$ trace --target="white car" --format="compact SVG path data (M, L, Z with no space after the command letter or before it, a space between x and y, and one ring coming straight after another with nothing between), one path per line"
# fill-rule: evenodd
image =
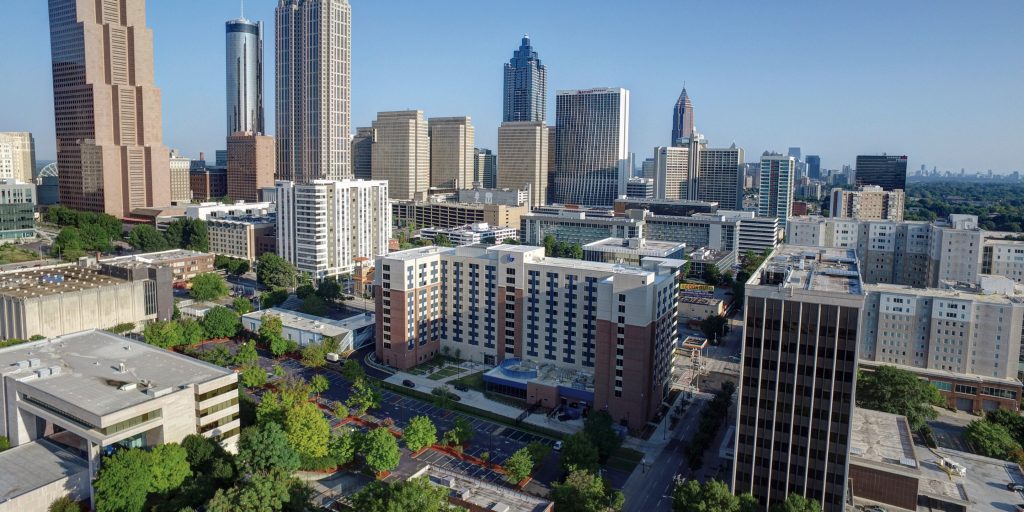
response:
M559 451L562 449L563 445L563 441L559 440L554 443L553 448L555 451Z

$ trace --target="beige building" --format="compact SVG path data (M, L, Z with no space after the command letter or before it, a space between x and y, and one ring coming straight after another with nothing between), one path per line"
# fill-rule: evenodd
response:
M472 187L474 180L475 150L475 130L470 117L442 117L428 119L428 129L430 140L430 186L447 189L467 189Z
M193 196L191 186L190 173L192 165L192 160L188 158L180 156L175 150L172 150L169 158L170 180L170 199L172 203L191 203Z
M426 193L430 186L430 145L428 126L422 111L414 110L392 112L380 112L372 126L376 132L376 140L372 145L371 168L372 179L387 181L389 185L390 197L397 200L412 200L419 194Z
M214 271L214 254L181 249L171 249L171 250L104 259L99 262L104 265L129 267L140 266L166 267L171 269L174 283L181 283L189 281L200 274Z
M495 226L506 226L516 228L520 225L521 217L529 213L530 209L529 205L512 206L501 204L404 201L393 201L392 206L393 217L399 225L408 225L412 222L416 227L454 228L470 224L477 224L484 223Z
M690 147L655 147L654 152L655 188L655 198L662 199L679 200L694 199L696 195L696 186L697 178L695 169L691 172L691 166Z
M97 2L90 0L68 0L51 4L50 25L56 133L61 205L75 209L104 212L123 219L135 208L170 205L171 197L168 151L162 144L161 94L154 84L152 31L145 26L146 2Z
M227 195L235 201L255 202L260 200L260 188L274 187L276 163L275 142L273 137L246 132L236 132L227 139L228 162L227 169Z
M221 219L211 219L207 221L209 248L211 253L247 260L253 262L266 252L274 252L276 245L275 234L276 220L272 217L233 217Z
M898 222L904 220L905 195L903 190L886 191L879 186L865 186L855 191L833 188L830 205L832 218L847 218L861 220L890 220Z
M84 487L62 490L80 496L89 494L89 479L77 477L83 464L93 476L98 471L103 455L120 448L147 448L184 439L188 435L197 434L216 439L230 452L236 449L240 426L237 374L233 371L126 338L100 331L87 331L60 337L28 343L0 350L4 422L0 422L0 435L6 436L15 449L40 443L66 448L80 462L45 468L52 480L70 476L73 482ZM19 507L14 510L45 510L45 505L40 508ZM20 471L29 471L37 466L17 466ZM48 487L33 492L50 493ZM30 475L39 479L45 475Z
M35 163L35 155L34 140L30 132L0 132L0 179L15 179L24 183L29 183L33 182Z
M530 187L532 194L531 207L544 206L547 202L549 162L553 140L549 139L551 132L542 121L523 121L521 122L505 122L499 127L498 140L497 187L523 189Z

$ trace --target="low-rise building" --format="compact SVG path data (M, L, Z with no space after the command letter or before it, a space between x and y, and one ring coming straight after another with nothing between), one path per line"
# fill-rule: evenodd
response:
M713 267L717 268L719 274L723 274L730 269L736 264L737 260L735 251L727 251L715 250L704 247L689 252L686 259L689 264L689 269L687 277L697 279L702 279L709 267Z
M261 217L266 216L275 212L275 203L271 202L248 202L240 201L235 203L227 204L216 202L208 202L186 206L185 215L190 218L206 221L210 219L241 217Z
M679 310L681 319L694 320L703 320L710 316L720 316L725 314L725 304L723 300L712 297L701 297L684 295L679 302Z
M253 262L266 252L275 252L276 246L276 217L272 215L257 217L243 217L211 218L207 221L208 236L210 252L217 255L222 255L246 260Z
M530 210L528 205L510 206L503 204L435 202L429 201L392 201L392 207L393 217L396 225L405 226L411 225L418 226L430 226L440 228L452 228L471 224L484 223L496 226L519 226L523 215L527 214Z
M499 244L508 239L515 239L518 235L518 231L512 228L493 226L486 223L477 223L450 229L438 228L422 228L421 237L434 241L439 234L447 237L454 246L470 245L483 243L494 244Z
M339 343L339 353L346 353L374 343L374 315L370 313L356 315L343 320L336 320L278 308L270 308L263 310L255 311L242 316L241 321L244 328L253 333L257 333L265 317L274 316L282 321L282 335L286 340L295 342L301 347L322 343L325 338L331 338Z
M626 197L632 199L653 199L655 195L655 184L653 179L646 179L642 177L632 177L627 180L626 187Z
M639 266L644 258L649 257L676 259L685 259L686 244L678 242L668 242L638 238L629 239L615 238L606 238L582 246L585 261L591 261Z
M683 217L699 214L714 214L718 212L718 203L703 201L679 199L661 199L649 198L645 199L630 197L615 199L613 209L616 214L624 215L626 211L636 209L647 210L656 215Z
M114 266L135 267L139 266L166 267L171 269L173 280L175 284L188 282L197 275L214 271L214 254L181 249L173 249L171 250L103 259L99 262L104 266Z
M35 185L5 178L0 180L0 244L20 240L31 239L35 237Z

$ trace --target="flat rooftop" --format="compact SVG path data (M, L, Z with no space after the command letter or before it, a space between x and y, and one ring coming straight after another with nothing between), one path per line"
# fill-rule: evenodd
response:
M665 257L686 249L686 243L641 239L627 239L611 237L589 243L583 246L583 250L589 250L612 253L624 253Z
M1017 293L1011 294L984 290L978 287L971 287L959 285L943 288L916 288L909 286L890 284L865 284L866 292L874 292L900 294L928 297L955 299L997 304L1019 304L1024 303L1024 294Z
M434 466L428 466L427 475L433 484L450 489L454 492L456 498L486 510L507 510L500 506L506 505L509 512L539 512L547 510L551 507L551 503L547 501L515 490L511 488L490 483Z
M0 350L0 375L22 380L23 384L96 415L102 416L155 399L147 391L161 395L167 390L172 391L233 374L230 370L103 331L86 331L78 333L19 345ZM120 387L126 384L135 384L137 388L121 391ZM119 370L123 363L124 371Z
M15 447L0 453L0 466L10 470L0 472L0 503L12 499L65 478L88 471L88 462L76 454L54 443L42 439Z
M172 250L132 255L99 260L102 264L118 266L124 264L134 264L139 263L156 265L186 259L190 259L206 257L212 257L212 254L182 249L174 249Z
M1012 482L1024 484L1024 475L1016 464L1009 462L942 448L932 451L922 446L915 446L922 471L919 494L944 498L951 501L969 502L968 511L973 512L1001 512L1015 510L1015 505L1024 502L1018 493L1007 489L1006 484ZM966 477L951 477L937 465L940 456L960 464L966 468Z
M27 270L0 273L0 296L23 298L46 296L68 292L120 285L128 282L121 279L101 274L97 270L78 266L74 264L66 264Z
M863 295L864 291L855 250L839 248L826 248L785 244L778 247L764 264L760 273L755 275L748 284L768 286L780 286L785 288L855 295Z
M282 326L308 332L318 332L324 336L343 336L349 334L352 329L344 324L344 322L279 308L271 308L248 313L242 318L255 319L261 319L266 315L272 315L281 318ZM361 320L364 315L357 315Z
M859 408L854 408L850 446L851 463L859 459L866 461L893 466L912 471L918 468L911 431L905 417L899 415Z

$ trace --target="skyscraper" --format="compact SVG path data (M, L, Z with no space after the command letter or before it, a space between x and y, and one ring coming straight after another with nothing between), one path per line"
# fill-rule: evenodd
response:
M276 125L278 177L303 183L316 179L340 180L351 176L350 143L351 110L351 9L348 0L279 0L275 14L276 22Z
M792 492L820 502L826 512L843 511L846 486L861 312L864 308L865 294L855 250L782 245L746 284L744 339L738 401L733 486L734 493L751 492L764 506L780 503Z
M542 121L523 121L521 122L504 122L499 128L498 136L497 187L504 188L531 189L531 207L545 206L548 198L548 181L549 131Z
M806 155L805 160L807 167L807 174L810 179L821 180L820 161L820 156L816 155Z
M379 112L372 126L376 133L376 139L372 145L371 174L373 180L388 181L390 197L397 200L413 200L417 194L425 193L430 188L430 141L428 133L428 126L422 111L413 110L390 112Z
M35 159L34 138L30 132L0 132L0 179L8 178L15 179L24 183L32 182L34 177Z
M684 87L677 101L673 110L673 126L671 140L671 145L676 145L680 139L693 137L694 133L694 119L692 103Z
M857 187L872 185L881 186L885 191L900 190L906 190L907 156L883 155L858 155L856 159L855 183Z
M478 183L484 188L495 188L497 185L497 156L490 149L476 148L475 153L474 181Z
M773 155L764 155L761 159L759 187L758 217L775 217L780 220L780 224L784 229L791 214L792 206L793 184L796 162L792 156Z
M273 137L249 133L237 132L227 139L228 150L227 179L227 194L232 199L253 202L261 200L260 189L275 187L274 173L276 166L275 142Z
M797 163L801 161L801 147L790 147L788 150L788 156L793 157Z
M678 200L686 200L691 199L691 190L695 193L697 176L695 174L691 175L689 166L690 158L690 147L665 147L654 147L654 197L659 199Z
M231 136L234 132L250 132L260 134L264 134L263 75L263 23L240 18L226 22L226 63L227 135Z
M504 95L503 122L534 121L545 121L546 115L546 92L547 88L546 69L532 47L528 36L524 36L519 49L515 51L512 58L504 67Z
M744 152L742 148L737 148L734 144L727 148L701 148L698 166L699 170L697 182L696 199L702 201L717 202L722 210L742 210Z
M628 164L629 91L622 88L599 88L597 89L558 91L556 99L556 166L551 180L552 188L550 192L552 202L596 206L611 206L615 198L625 194L626 181L631 173Z
M376 132L374 128L370 127L358 127L351 143L353 173L355 179L360 179L367 180L371 179L372 169L372 146L376 139Z
M443 117L428 119L428 132L430 139L430 183L432 187L468 189L472 187L475 161L475 130L470 117Z
M57 158L59 169L61 204L74 209L108 213L123 218L135 208L170 205L169 151L162 145L161 96L153 81L153 34L145 25L145 1L119 2L97 2L90 0L49 0L49 8Z

